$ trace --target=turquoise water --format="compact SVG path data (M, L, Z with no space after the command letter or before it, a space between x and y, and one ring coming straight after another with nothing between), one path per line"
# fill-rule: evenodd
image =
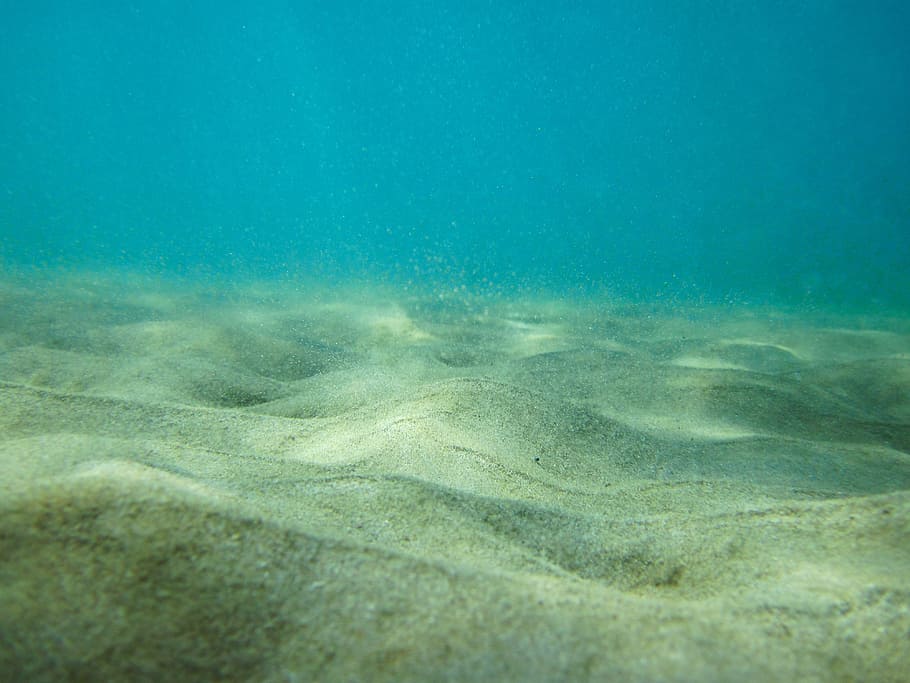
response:
M9 266L58 265L291 278L308 273L341 280L353 275L450 287L608 291L632 298L781 304L830 308L908 310L910 251L910 41L910 5L903 2L402 2L120 2L4 2L0 35L0 260Z

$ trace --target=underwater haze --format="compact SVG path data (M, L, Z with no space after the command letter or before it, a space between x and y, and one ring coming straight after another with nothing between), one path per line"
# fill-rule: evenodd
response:
M273 276L366 277L444 287L610 291L627 297L906 310L910 303L906 274L910 265L910 41L910 6L903 2L488 2L132 2L36 0L4 3L0 31L0 258L10 266L49 264Z

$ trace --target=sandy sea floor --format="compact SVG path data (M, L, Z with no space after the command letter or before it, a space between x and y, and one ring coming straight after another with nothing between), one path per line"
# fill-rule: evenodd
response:
M80 274L0 279L0 679L7 681L819 681L910 681L910 328L908 319L810 315L745 307L658 308L609 300L570 301L544 297L472 297L463 292L422 294L373 286L331 288L254 285L219 289L119 275Z

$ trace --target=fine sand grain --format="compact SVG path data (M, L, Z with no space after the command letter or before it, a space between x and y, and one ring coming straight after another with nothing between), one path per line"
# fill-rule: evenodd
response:
M372 286L325 287L168 285L133 274L8 275L0 284L0 680L7 681L873 681L910 681L910 323L901 319L810 315L751 308L656 308L613 301L423 293Z

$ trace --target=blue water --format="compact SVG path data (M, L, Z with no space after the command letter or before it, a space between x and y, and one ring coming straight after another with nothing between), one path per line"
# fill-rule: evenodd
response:
M363 275L401 282L615 292L624 296L910 310L910 4L902 1L617 2L343 2L3 1L0 28L0 262L10 265L124 266L168 272L199 271L272 277Z

